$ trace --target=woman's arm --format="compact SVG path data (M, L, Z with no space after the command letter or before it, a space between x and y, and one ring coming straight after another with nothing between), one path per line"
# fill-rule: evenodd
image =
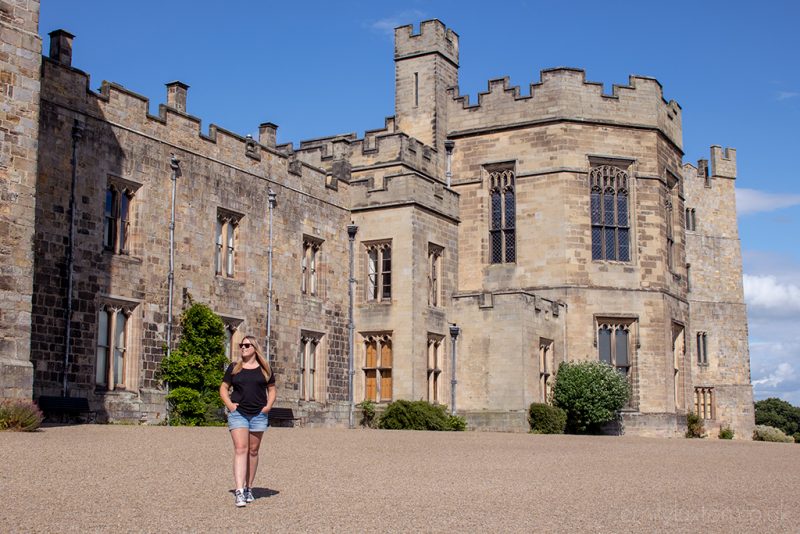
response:
M267 390L267 402L266 406L262 409L262 413L268 413L271 409L276 399L277 394L276 391L276 387L274 383L268 385Z
M231 402L229 393L230 387L226 382L222 382L220 388L219 393L221 398L223 402L230 412L235 411L238 407L238 403Z

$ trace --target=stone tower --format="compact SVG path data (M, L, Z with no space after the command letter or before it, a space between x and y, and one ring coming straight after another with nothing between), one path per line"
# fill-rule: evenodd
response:
M32 393L32 366L30 360L31 305L33 278L33 241L34 233L40 91L41 39L38 35L39 0L32 0L26 3L0 1L0 18L3 71L0 75L0 90L3 96L4 112L0 117L0 397L30 398Z
M398 130L437 150L440 155L444 154L443 148L447 132L447 89L458 84L458 35L437 19L421 22L419 34L413 34L411 25L395 28L395 111Z
M747 324L742 281L742 263L736 216L735 185L737 170L736 149L711 146L711 161L699 160L697 168L688 163L684 166L686 238L686 251L690 283L688 295L691 319L691 331L688 338L693 370L693 398L689 408L702 414L710 409L709 419L729 424L744 436L748 436L753 422L753 404L750 374ZM716 429L707 426L707 430L716 436Z

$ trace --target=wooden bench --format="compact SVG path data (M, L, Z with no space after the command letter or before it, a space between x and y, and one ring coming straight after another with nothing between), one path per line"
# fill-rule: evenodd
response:
M301 421L301 427L305 418L294 415L292 408L272 407L268 415L270 426L288 426L293 427L295 421ZM281 423L279 424L273 424L273 420L276 423Z
M45 396L41 396L35 401L45 416L59 416L63 423L65 418L76 417L82 414L91 412L87 398L79 397Z

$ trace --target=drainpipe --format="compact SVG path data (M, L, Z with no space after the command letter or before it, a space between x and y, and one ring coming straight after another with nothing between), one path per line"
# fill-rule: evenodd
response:
M174 153L170 153L170 166L172 170L171 177L172 184L171 197L171 208L169 230L169 262L168 285L168 311L167 334L167 358L171 353L173 321L173 304L174 282L174 254L175 242L174 238L175 222L175 214L176 194L177 178L181 175L180 162L177 158Z
M75 118L72 130L71 185L69 205L70 220L67 253L67 296L65 316L65 341L62 371L62 397L68 397L68 371L71 349L71 322L73 311L73 286L74 252L76 217L76 197L78 154L78 143L82 138L84 131L84 126L79 120Z
M460 333L460 328L454 322L449 329L452 341L452 352L451 375L451 415L456 415L456 386L457 382L456 375L456 358L457 352L456 345L457 339Z
M452 155L454 147L454 141L448 140L444 142L446 153L446 183L448 188L452 187L451 186L452 173L451 169L452 161Z
M268 196L269 220L268 265L268 299L267 322L266 351L266 356L268 363L271 358L271 321L273 294L273 211L276 204L276 194L272 189L268 189Z
M354 285L356 281L354 277L354 241L358 230L358 226L354 224L349 224L347 229L349 240L349 320L348 328L349 334L348 382L349 408L349 428L355 428L354 405L354 391L353 386L355 370L354 369Z

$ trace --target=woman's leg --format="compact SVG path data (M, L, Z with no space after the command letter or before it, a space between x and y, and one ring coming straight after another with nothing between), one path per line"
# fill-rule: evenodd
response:
M263 436L263 432L250 432L249 435L248 459L247 472L247 487L252 488L258 465L258 457L261 441Z
M242 489L245 485L248 461L248 436L249 432L247 428L235 428L230 431L233 442L234 450L234 463L233 467L235 484L235 489Z

